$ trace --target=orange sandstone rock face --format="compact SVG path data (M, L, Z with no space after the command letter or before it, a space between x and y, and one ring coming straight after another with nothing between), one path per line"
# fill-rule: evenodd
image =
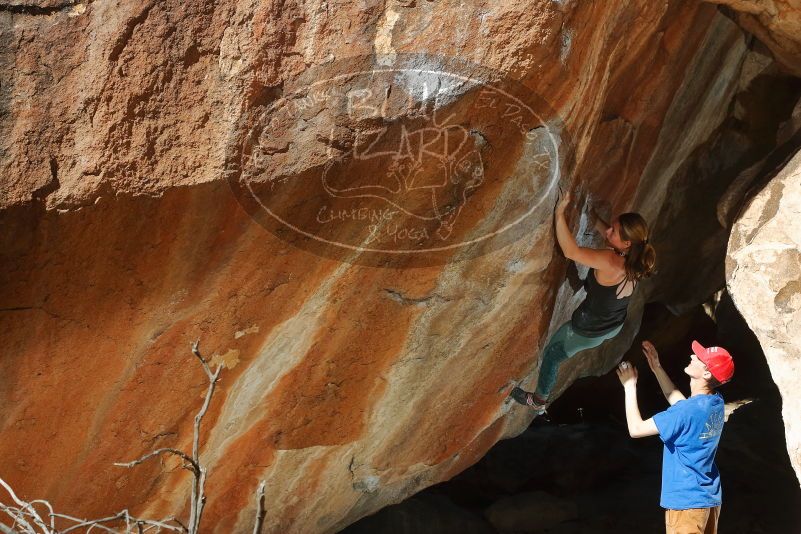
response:
M719 109L729 101L728 85L746 52L742 32L710 5L690 3L479 2L469 6L456 1L322 2L132 2L99 0L85 3L5 2L0 9L2 24L2 241L2 431L0 473L24 498L46 498L67 514L96 517L124 508L149 517L186 513L187 474L171 462L152 462L128 471L112 465L161 446L189 447L193 416L204 392L204 377L189 351L190 341L200 337L202 352L227 366L202 430L203 461L209 470L204 531L224 533L250 531L258 480L267 480L267 529L271 532L329 532L465 469L498 440L526 428L530 415L504 403L510 384L530 375L546 333L568 317L570 292L559 288L566 262L554 253L551 218L557 183L611 203L616 210L629 208L636 189L664 198L651 158L666 160L680 130L682 156L705 139L688 109ZM303 75L352 57L368 58L374 70L403 57L457 58L503 75L499 82L476 72L432 107L453 122L420 124L418 89L443 85L400 74L382 108L390 115L351 117L347 92L340 95L341 113L316 101L307 114L281 115L274 104L315 83ZM471 248L445 248L424 259L396 250L372 255L357 246L368 239L358 217L345 217L325 247L293 227L312 228L334 190L347 209L386 207L432 226L410 240L426 244L493 234L501 221L534 204L513 240L488 239ZM550 112L522 133L544 129L556 138L549 173L557 161L568 165L550 180L524 182L539 170L513 115L477 110L476 80L485 85L524 87ZM256 200L264 200L298 224L266 228L270 213ZM352 156L367 132L372 149L385 149L382 161ZM358 88L352 77L330 87ZM687 106L677 111L674 100L679 93ZM430 186L428 197L409 184ZM402 190L386 186L393 175ZM416 73L435 70L418 63ZM521 194L518 184L536 184Z

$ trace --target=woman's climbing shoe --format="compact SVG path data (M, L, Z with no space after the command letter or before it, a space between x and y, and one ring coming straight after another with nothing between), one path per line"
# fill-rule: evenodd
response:
M535 410L539 416L546 411L546 403L535 394L531 392L527 392L516 386L511 392L510 395L514 400L520 404L528 406Z

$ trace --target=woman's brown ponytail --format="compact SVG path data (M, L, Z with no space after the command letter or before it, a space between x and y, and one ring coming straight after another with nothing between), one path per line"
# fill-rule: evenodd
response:
M656 263L656 253L654 248L649 242L649 230L647 224L641 215L634 213L623 213L619 217L621 239L631 242L625 261L626 276L629 280L638 281L653 274Z

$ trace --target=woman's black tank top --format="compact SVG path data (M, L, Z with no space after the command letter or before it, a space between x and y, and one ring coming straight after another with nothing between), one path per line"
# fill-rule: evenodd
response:
M614 286L604 286L599 284L595 276L595 269L590 269L584 281L584 286L587 295L585 299L574 312L571 318L571 325L574 331L580 335L587 337L597 337L605 335L624 323L626 317L628 304L630 296L623 297L618 299L616 295L620 292L621 285L626 283L627 279Z

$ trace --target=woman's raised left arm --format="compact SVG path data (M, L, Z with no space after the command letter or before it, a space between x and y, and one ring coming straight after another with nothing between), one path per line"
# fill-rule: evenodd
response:
M565 211L570 202L571 198L569 190L559 201L555 211L555 230L558 243L564 255L569 259L573 259L579 248L580 248L570 230L565 217Z
M555 228L557 240L562 251L566 258L570 259L576 262L602 271L614 269L611 262L613 255L612 251L604 250L600 250L584 247L580 247L576 241L567 223L565 215L565 211L571 200L571 196L568 191L557 205L555 212Z

